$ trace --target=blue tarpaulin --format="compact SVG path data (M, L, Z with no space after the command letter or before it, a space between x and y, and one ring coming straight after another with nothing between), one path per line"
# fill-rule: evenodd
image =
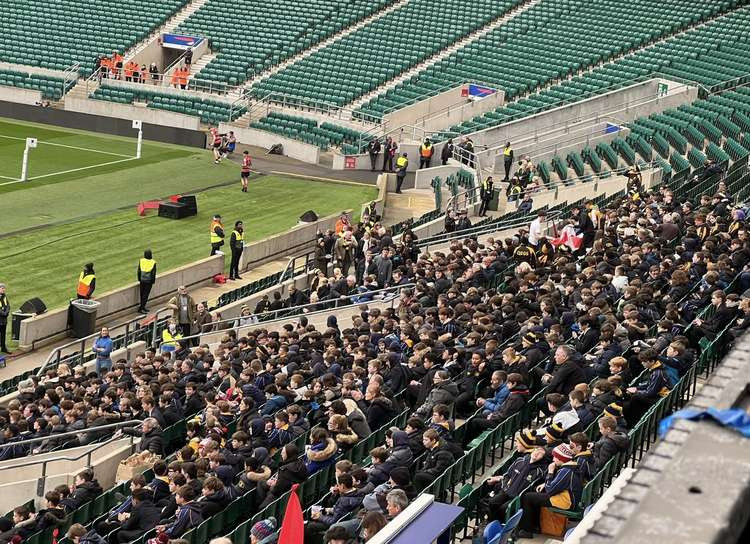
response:
M663 436L670 428L675 419L682 419L697 420L710 419L723 426L733 429L746 437L750 437L750 415L742 409L735 409L719 410L712 408L703 411L688 409L681 410L663 419L660 423L659 430L660 436Z

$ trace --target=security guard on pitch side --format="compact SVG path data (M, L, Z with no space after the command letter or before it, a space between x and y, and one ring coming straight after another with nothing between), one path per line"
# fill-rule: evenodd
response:
M244 226L242 221L237 221L230 237L231 260L229 280L242 279L239 274L239 263L244 247Z
M210 235L211 251L210 256L215 255L219 248L224 245L224 241L225 235L223 225L221 221L221 216L218 214L214 214L210 227Z
M146 314L148 312L146 305L152 288L156 279L156 262L153 258L151 250L146 249L142 258L139 261L137 272L137 279L139 283L140 291L140 305L138 309L138 313Z
M76 293L76 298L81 299L91 299L95 290L96 280L93 263L87 263L83 269L79 276Z

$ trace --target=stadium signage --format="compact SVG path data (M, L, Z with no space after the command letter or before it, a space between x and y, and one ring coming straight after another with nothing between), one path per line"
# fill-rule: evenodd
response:
M193 48L200 44L204 39L200 37L189 36L177 34L162 34L162 46L168 48L186 50L184 49Z
M478 100L489 96L497 92L497 90L489 87L474 84L470 84L462 88L461 91L463 97L467 97L472 100Z

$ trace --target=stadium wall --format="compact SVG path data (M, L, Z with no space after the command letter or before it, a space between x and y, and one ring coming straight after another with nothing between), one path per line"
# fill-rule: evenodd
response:
M136 133L132 127L132 119L112 117L105 115L87 113L80 111L63 110L52 108L47 108L5 100L0 100L0 117L89 131L128 137L135 137ZM143 131L145 139L167 143L202 148L206 148L206 134L196 128L168 126L160 123L155 117L150 123L144 119ZM85 102L95 102L90 99Z
M332 170L371 170L371 164L369 156L367 153L352 155L344 155L333 149L333 157ZM399 138L398 156L405 152L409 161L407 172L419 170L419 150L420 144L412 142L404 142ZM441 164L440 158L442 150L443 144L434 144L434 152L431 165L436 166ZM378 155L378 166L382 165L383 156L382 153Z
M243 272L253 266L257 266L276 259L296 256L308 251L313 251L318 232L334 228L340 214L339 213L322 218L313 223L301 224L280 235L276 235L245 245L238 268ZM345 210L349 213L353 210Z
M35 105L42 101L42 93L38 90L28 89L6 86L0 86L0 101L5 101L16 102L22 104Z
M35 499L37 508L43 505L43 494L61 484L72 485L76 474L87 466L85 453L90 450L91 445L33 456L37 464L21 467L17 466L28 462L28 457L17 458L0 464L0 510L9 511L27 500ZM117 469L121 460L129 456L132 450L130 438L126 438L105 445L91 454L90 466L94 471L95 476L104 489L114 486ZM82 459L74 460L62 459L48 462L43 474L43 461L63 456L72 459L82 455Z
M206 282L215 275L224 273L224 256L218 255L160 274L151 294L151 300L157 302L173 295L179 285L192 286ZM64 307L22 321L20 329L19 348L23 350L35 349L44 343L61 337L67 333L68 308ZM104 324L122 312L136 309L139 303L139 283L133 283L125 287L95 296L95 300L101 303L97 316L97 321Z
M476 148L483 146L495 147L511 140L518 156L520 152L520 139L525 139L537 133L543 135L559 128L589 120L596 123L611 117L617 124L623 124L641 116L645 116L690 102L698 97L698 88L675 82L658 79L651 79L646 81L577 102L560 106L537 114L470 134ZM660 95L659 85L666 83L671 90L665 95Z
M479 100L473 100L461 95L462 89L467 85L461 85L387 114L383 116L382 126L386 134L403 127L407 129L413 126L427 132L440 130L473 118L502 106L505 101L505 92L501 90Z
M263 130L252 128L243 128L227 123L220 123L219 128L220 132L224 133L230 130L234 131L238 140L242 142L252 142L253 145L261 147L267 150L277 143L283 145L283 155L304 162L312 164L318 164L320 153L320 147L281 136L274 133Z

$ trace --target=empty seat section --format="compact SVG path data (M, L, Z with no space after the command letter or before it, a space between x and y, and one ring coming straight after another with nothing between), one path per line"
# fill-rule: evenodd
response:
M212 51L218 55L206 65L196 77L200 79L235 86L264 70L277 64L384 8L397 0L210 0L179 25L178 31L209 37ZM314 84L313 80L304 83Z
M123 52L146 37L186 4L189 0L160 0L156 2L146 2L142 0L56 0L52 2L31 3L27 0L3 0L0 4L0 18L3 22L0 38L0 60L8 62L61 70L67 69L76 62L80 63L82 74L91 74L98 56L116 51Z
M670 34L677 32L689 25L732 7L737 2L686 3L681 0L658 2L646 0L624 3L611 0L542 0L524 12L436 64L416 75L399 87L380 95L361 108L362 114L378 116L394 108L393 104L403 105L409 102L409 94L436 94L440 89L467 81L477 81L503 89L509 100L554 81ZM554 92L539 96L537 109L543 109L575 100L612 83L607 77L576 85L561 85ZM652 69L646 66L641 69L647 74Z
M375 89L384 82L394 78L470 33L502 15L521 1L519 0L475 0L468 3L464 0L411 0L411 1L333 43L294 63L253 86L253 94L260 98L270 93L280 93L296 96L310 102L326 102L341 106Z

